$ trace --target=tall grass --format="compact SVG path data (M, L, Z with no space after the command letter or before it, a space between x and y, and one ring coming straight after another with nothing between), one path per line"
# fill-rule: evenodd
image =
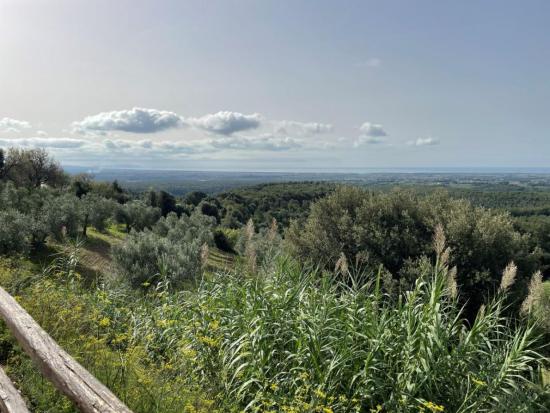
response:
M538 337L532 324L516 325L503 316L505 288L481 310L472 325L468 328L453 292L452 273L441 259L418 279L413 289L395 299L381 292L380 276L372 283L359 287L349 280L335 280L334 275L303 271L296 263L284 259L273 273L244 278L236 274L219 275L203 282L198 292L187 305L193 321L187 335L190 339L189 346L197 355L198 376L211 383L216 382L224 401L229 404L236 402L249 411L342 411L396 411L401 412L434 411L468 412L499 411L540 411L544 408L536 389L542 356L536 351Z
M544 358L539 354L536 327L530 320L514 321L504 316L507 289L513 281L512 265L506 270L501 289L479 312L471 326L464 320L459 306L454 272L445 266L448 253L440 242L438 262L423 267L419 278L409 291L397 296L384 292L382 275L359 274L372 279L370 283L358 282L346 265L336 274L308 270L290 259L280 258L266 269L251 274L246 264L229 273L205 274L196 290L175 292L162 283L147 293L82 285L75 274L74 254L56 262L42 277L33 277L24 282L0 271L3 285L9 284L23 305L51 335L137 412L322 412L540 412L550 406L544 396L537 377ZM37 412L70 412L73 408L45 383L15 347L2 355Z

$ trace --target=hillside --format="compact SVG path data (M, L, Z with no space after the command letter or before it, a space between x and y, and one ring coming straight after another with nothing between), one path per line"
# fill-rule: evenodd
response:
M263 411L345 412L420 411L544 411L549 409L546 341L549 331L550 290L545 283L549 250L543 230L545 195L538 188L531 197L521 199L500 189L439 191L422 185L366 189L323 182L273 183L235 189L213 196L194 191L181 198L163 191L128 192L117 183L99 183L87 176L66 176L62 170L50 170L52 185L35 185L13 168L0 185L0 285L67 351L136 413ZM33 411L75 412L75 407L44 380L4 327L0 327L0 362ZM489 201L495 209L478 206Z

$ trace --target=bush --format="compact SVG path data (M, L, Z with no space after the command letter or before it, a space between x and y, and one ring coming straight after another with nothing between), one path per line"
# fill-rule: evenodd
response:
M214 243L217 248L225 252L232 253L234 253L234 245L228 238L225 233L225 232L220 229L217 229L214 233Z
M28 217L17 211L12 209L9 209L4 211L0 211L0 253L27 253L30 248L30 223Z
M202 201L198 206L202 214L213 217L215 218L218 223L219 221L219 211L217 206L212 202Z
M520 268L519 277L525 279L535 268L537 257L528 252L528 239L515 231L510 216L504 213L472 206L468 201L454 200L441 192L430 196L422 196L409 191L371 192L352 187L341 187L336 192L314 204L305 225L293 224L286 235L294 253L300 259L310 261L332 270L343 253L349 262L375 271L380 265L395 277L399 277L406 263L420 259L424 255L430 255L431 236L437 224L442 224L452 252L452 265L458 267L458 282L464 289L464 296L475 309L483 298L483 291L487 292L495 290L502 270L510 261L515 261Z
M201 257L201 249L204 244L211 245L213 238L212 232L213 220L196 213L188 217L184 215L178 219L175 214L170 214L165 218L161 218L152 230L147 230L140 232L132 231L123 243L114 247L112 253L114 261L122 276L134 287L154 285L162 280L176 286L188 281L193 281L200 273L202 268Z

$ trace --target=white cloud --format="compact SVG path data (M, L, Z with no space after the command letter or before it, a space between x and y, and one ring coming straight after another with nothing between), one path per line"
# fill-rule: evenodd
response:
M26 121L23 121L5 117L1 119L0 120L0 131L11 132L18 132L22 129L27 129L32 127L30 123Z
M106 139L102 143L104 148L111 152L123 152L129 154L148 154L153 155L157 154L162 155L189 154L194 154L212 152L216 150L205 140L189 142L175 141L161 141L143 140L137 141L125 139L118 139L114 140Z
M376 124L368 122L366 122L361 125L359 129L364 135L374 137L380 137L387 136L386 132L381 124Z
M209 143L215 148L220 149L247 150L283 151L301 147L301 144L296 139L289 137L276 137L270 134L266 134L258 137L230 137L213 140Z
M408 141L407 144L414 146L431 146L440 144L440 140L436 138L428 137L426 138L419 138L413 141Z
M37 137L47 137L48 135L48 133L44 131L40 130L36 131L36 133Z
M151 149L158 151L163 151L164 153L177 154L196 154L213 152L217 151L206 141L180 142L165 141L154 144Z
M79 148L91 142L82 139L64 138L54 138L32 137L30 138L4 139L0 139L0 146L8 146L6 147L16 146L42 148L69 149Z
M138 133L152 133L183 126L184 124L182 117L173 112L154 109L140 108L135 107L127 110L104 112L95 115L89 116L80 121L73 123L73 131L82 133L92 132L97 132L102 133L110 131L120 131Z
M301 122L289 120L285 120L281 121L275 121L276 132L280 134L289 134L296 135L307 136L330 133L334 131L334 126L330 124L315 122Z
M212 133L224 135L230 135L236 132L259 128L263 117L257 113L246 115L241 113L228 111L221 111L214 114L208 114L198 118L190 118L186 120L190 125Z
M365 145L380 144L385 142L385 139L381 136L376 136L360 135L354 143L354 147L359 147Z

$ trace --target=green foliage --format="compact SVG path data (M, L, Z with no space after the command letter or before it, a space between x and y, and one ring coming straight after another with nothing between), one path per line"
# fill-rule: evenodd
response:
M161 212L159 208L148 206L142 201L138 200L134 200L126 203L116 212L116 217L118 222L126 224L127 230L129 233L132 228L138 231L141 231L146 228L151 228L159 219L161 215Z
M27 217L21 213L13 209L8 209L6 210L0 210L0 254L13 253L27 253L30 246L30 231L29 224Z
M410 191L370 192L352 187L341 187L336 192L313 205L308 219L304 226L295 223L286 234L297 257L303 260L319 263L326 268L333 269L342 254L352 263L373 270L380 265L394 276L412 280L406 269L411 269L410 262L430 254L432 233L437 224L442 224L452 252L452 265L458 267L458 282L464 289L464 296L472 307L477 307L483 299L483 295L495 289L500 277L500 271L512 260L520 265L520 279L530 275L537 263L537 255L530 254L528 238L515 231L512 221L508 214L472 206L466 201L453 199L443 193L422 196Z
M70 194L63 194L58 196L52 196L46 199L42 208L42 216L50 234L58 241L62 241L65 236L75 238L78 236L80 227L82 223L81 205L78 198L74 195Z
M271 225L268 229L262 227L257 233L252 219L250 219L245 227L241 229L236 243L235 250L241 255L248 266L248 270L252 273L256 272L258 268L266 269L271 267L276 257L282 253L282 238L279 233L277 221L273 219Z
M168 341L174 337L168 332L174 328L175 322L183 319L179 298L155 291L146 296L119 289L106 290L83 285L72 261L68 257L51 266L47 272L40 274L40 269L26 261L0 259L0 284L11 292L38 323L67 351L97 378L109 388L136 413L222 413L214 406L214 400L208 396L208 389L197 387L198 379L183 367L188 363L177 342ZM4 326L0 324L0 361L27 400L32 411L40 412L73 413L79 411L45 379L28 357L24 355Z
M1 181L4 177L5 165L5 153L3 149L1 147L0 149L0 179Z
M18 186L22 186L30 189L39 187L45 184L52 186L62 186L67 182L67 178L64 172L58 163L43 149L26 149L10 148L6 156L4 155L2 178L10 181Z
M88 193L82 197L82 207L86 223L95 227L98 231L102 232L106 229L108 221L114 214L119 205L115 201L102 197L95 193Z
M452 289L453 277L441 260L434 265L428 264L411 289L395 297L382 293L380 275L367 285L349 282L350 273L322 274L305 270L294 261L280 259L276 266L255 276L246 276L239 272L215 274L204 278L196 291L172 291L161 286L144 294L130 290L82 287L72 255L70 254L41 276L33 276L20 261L7 270L0 265L0 281L53 337L137 413L271 411L294 412L346 412L397 411L402 412L543 411L548 405L536 374L543 359L538 352L537 336L532 324L516 325L504 317L503 291L482 309L468 329ZM0 332L1 357L36 411L74 412L74 408L47 383L7 336Z
M231 242L231 240L227 237L225 232L219 229L217 229L214 233L213 238L214 236L214 243L216 247L222 251L231 253L235 251L234 250L235 244Z
M260 228L268 228L274 218L285 229L292 219L303 221L307 216L310 204L331 192L335 187L331 184L316 182L301 183L267 184L233 190L219 195L214 198L220 203L220 217L222 225L229 228L238 228L245 225L251 217Z
M188 204L195 206L197 206L203 199L207 198L208 195L206 193L198 191L194 191L190 192L185 196L184 201Z
M198 206L198 208L202 214L215 218L217 223L219 220L219 212L218 207L214 202L210 202L206 201L203 200Z
M155 285L159 282L167 282L175 286L180 286L185 282L193 281L200 273L202 268L201 257L201 246L212 244L213 239L212 230L214 224L212 219L196 212L189 217L185 215L179 218L174 214L170 214L165 218L161 218L152 229L140 232L132 231L123 243L115 246L112 251L113 259L123 278L129 282L134 288Z
M331 276L302 271L294 262L282 261L275 271L256 277L244 278L238 274L217 276L204 282L185 308L193 317L186 335L188 353L196 355L195 370L203 382L221 389L221 398L229 407L236 402L247 411L355 411L394 411L405 412L432 411L464 412L477 411L538 411L537 399L541 396L530 382L541 358L535 350L537 337L531 326L514 329L503 316L503 295L498 296L478 313L470 329L465 328L460 307L447 287L450 280L447 269L441 264L429 267L416 282L412 289L395 298L382 294L378 282L362 286L336 281Z

